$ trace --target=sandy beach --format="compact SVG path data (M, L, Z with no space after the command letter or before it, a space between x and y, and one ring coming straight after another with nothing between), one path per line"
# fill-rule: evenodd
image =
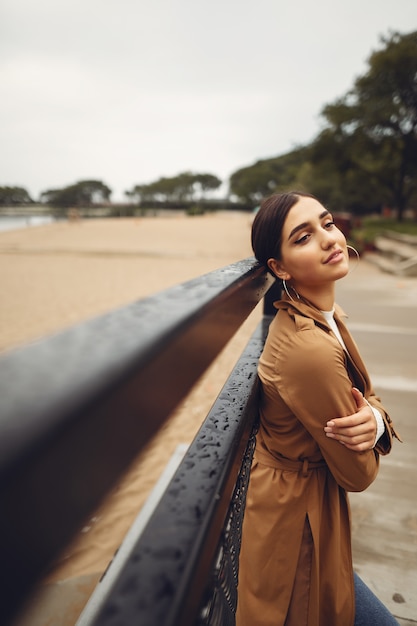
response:
M149 218L94 219L75 222L62 222L0 233L0 278L2 289L0 304L0 351L59 330L80 321L126 304L251 255L249 215L240 213L223 213L197 217L187 217L178 213L171 217Z
M168 217L81 220L76 222L62 222L0 233L0 279L1 289L0 312L0 350L4 352L67 327L252 255L250 244L250 215L240 213L221 213L190 217L176 214ZM189 444L200 426L260 318L261 310L257 308L157 436L140 456L103 504L91 517L54 565L43 582L38 597L18 624L68 626L74 623L98 580L108 565L150 492L179 444Z

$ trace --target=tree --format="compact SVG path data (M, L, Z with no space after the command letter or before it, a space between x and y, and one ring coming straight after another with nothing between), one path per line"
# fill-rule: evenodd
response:
M206 192L218 189L221 186L222 182L217 176L210 174L206 173L204 174L196 174L194 177L194 189L199 192L201 196L204 196Z
M34 202L25 188L19 187L4 186L0 188L0 206L12 206L29 204Z
M299 173L303 165L308 158L308 149L302 147L285 154L271 159L261 160L250 166L238 170L231 175L230 180L230 191L243 201L256 206L260 202L262 198L280 190L300 187Z
M183 172L173 177L162 177L155 181L147 184L135 185L132 190L125 192L128 197L135 198L142 203L151 202L180 203L189 202L193 200L196 193L202 197L207 191L217 189L223 182L212 174L202 173Z
M53 189L45 191L41 193L41 201L53 206L65 208L68 207L84 207L109 201L111 194L111 189L102 182L95 180L85 180L61 189Z
M324 129L312 143L309 150L309 161L300 174L303 179L304 187L319 198L332 211L346 210L358 214L362 214L377 211L386 201L383 191L375 176L357 165L356 155L365 153L357 136L346 136L334 129Z
M343 97L334 103L326 106L322 112L330 126L328 130L337 138L349 154L351 174L355 169L369 176L380 188L378 195L380 199L394 206L398 212L398 219L402 219L403 213L410 199L417 192L417 31L404 35L396 32L385 38L380 38L384 48L370 54L368 72L356 80L353 88Z

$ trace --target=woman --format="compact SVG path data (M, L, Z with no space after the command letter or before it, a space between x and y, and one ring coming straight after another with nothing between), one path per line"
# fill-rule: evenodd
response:
M263 202L252 226L252 244L255 255L282 283L287 296L275 304L278 312L271 324L264 350L259 363L259 377L261 382L260 423L247 497L240 554L237 626L362 626L398 624L385 608L353 572L349 506L346 492L366 490L378 473L379 455L390 451L395 432L390 419L373 391L368 374L354 342L341 320L342 312L334 302L335 282L349 272L349 261L345 237L335 225L329 212L312 195L292 192L272 196Z

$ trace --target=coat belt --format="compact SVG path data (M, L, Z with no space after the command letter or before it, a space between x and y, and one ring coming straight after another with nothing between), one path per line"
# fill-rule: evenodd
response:
M256 448L254 455L254 460L274 469L280 469L293 472L301 473L304 477L308 475L308 472L313 470L327 467L326 461L309 461L309 459L305 458L301 460L293 460L282 457L278 458L267 452Z

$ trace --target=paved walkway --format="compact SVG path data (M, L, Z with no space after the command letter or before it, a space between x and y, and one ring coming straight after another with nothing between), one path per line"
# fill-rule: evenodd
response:
M337 300L349 316L347 323L358 344L371 376L377 394L381 396L404 443L395 442L393 452L381 460L381 469L375 482L366 492L349 496L352 508L354 565L357 572L398 619L401 626L417 624L417 516L416 495L417 473L417 278L400 277L385 273L365 261L361 261L356 270L337 285Z

